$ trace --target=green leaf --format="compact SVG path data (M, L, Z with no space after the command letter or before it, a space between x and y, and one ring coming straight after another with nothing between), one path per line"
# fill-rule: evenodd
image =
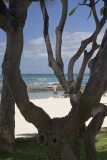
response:
M104 7L103 6L100 10L100 15L102 16L104 11Z
M69 16L73 15L75 12L78 6L76 7L70 11Z

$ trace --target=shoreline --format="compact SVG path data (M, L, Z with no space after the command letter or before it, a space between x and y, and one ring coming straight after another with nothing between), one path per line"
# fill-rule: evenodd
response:
M29 88L28 86L27 91L30 92L35 92L44 91L42 92L49 91L53 91L53 88L51 87L46 87L48 86L44 87L38 87L30 88L32 87ZM64 90L60 84L58 84L58 91L64 91ZM85 88L85 86L81 86L81 89L79 90L83 91Z
M53 87L51 85L50 87L44 86L36 86L28 85L27 88L27 92L31 93L38 92L46 92L44 91L48 92L49 91L53 91ZM63 91L64 93L64 90L60 84L61 83L56 84L58 85L58 91ZM82 93L85 88L85 86L81 86L80 91L81 89ZM2 87L2 86L0 86L0 93L1 95Z

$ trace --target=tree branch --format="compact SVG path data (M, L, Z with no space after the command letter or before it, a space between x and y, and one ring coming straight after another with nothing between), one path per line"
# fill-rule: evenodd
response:
M8 13L8 10L3 0L1 0L0 3L0 14L4 15L5 17Z
M100 48L99 49L97 53L95 58L91 60L90 61L88 65L89 65L90 71L92 75L92 73L95 67L95 62L99 61L98 62L99 64L103 63L102 60L103 62L103 58L104 54L103 56L104 52L105 48L106 48L107 42L107 30L106 30L103 37Z
M69 88L67 80L65 78L64 74L57 65L57 64L54 58L51 44L49 36L48 29L49 23L48 25L49 21L48 23L49 19L49 16L48 16L44 1L42 0L40 2L40 3L43 16L44 22L44 37L47 49L48 56L49 66L53 69L55 74L59 80L60 83L66 92L69 93Z
M106 19L107 19L107 1L105 0L103 0L104 4L104 5L103 18Z
M84 73L85 72L86 66L88 62L94 53L100 46L96 44L96 41L92 46L91 50L88 52L85 50L84 52L84 56L82 64L80 68L80 70L77 77L75 87L76 90L80 90L81 85Z
M26 18L27 16L27 10L31 3L29 0L22 0L24 1L20 0L16 1L18 0L11 0L9 3L9 9L11 16L10 22L13 26L14 25L15 30L18 26L16 25L22 25L22 27L24 27ZM14 20L14 24L13 22Z
M100 112L96 114L93 118L89 124L87 128L87 132L88 131L92 133L91 137L92 135L94 139L95 137L99 131L103 123L105 117L103 113L104 112ZM107 108L107 107L106 106L106 108Z
M74 82L74 78L73 71L74 65L75 63L81 55L86 47L87 47L87 45L91 43L93 39L95 32L94 34L90 36L90 37L85 40L81 42L81 45L79 49L75 55L70 59L68 69L68 81L71 85L72 82Z
M62 40L62 35L65 23L67 17L68 5L68 0L62 0L62 14L59 24L56 29L56 62L58 66L62 71L63 73L63 65L64 67L63 61L61 56L61 52Z
M2 28L5 32L7 29L8 22L9 16L9 12L3 0L1 0L0 3L0 28Z
M101 48L100 46L99 50L97 54L97 57L101 55L102 55L105 45L106 47L107 41L107 28L106 30L103 37L101 44Z
M90 37L83 41L82 42L80 47L76 54L70 59L68 69L68 81L70 85L71 83L71 89L72 87L72 82L74 82L73 70L75 62L76 62L83 52L89 43L90 44L92 42L93 42L92 49L89 53L90 53L90 56L89 55L90 59L92 55L91 54L93 54L95 52L96 48L96 40L98 36L98 35L103 27L106 21L107 20L103 17L100 21L99 25L97 25L95 30L94 32ZM80 70L80 74L82 74L84 74L83 71L86 71L85 70L86 63L85 63L83 59L84 66L83 64L82 68L83 68L82 71L82 73L81 72ZM82 75L81 76L82 79Z
M93 15L96 25L97 26L98 25L99 27L99 21L96 10L95 5L95 1L94 0L90 0L90 5Z
M83 0L83 2L77 4L85 6L83 5L88 6L89 6L89 3L88 5L87 0Z

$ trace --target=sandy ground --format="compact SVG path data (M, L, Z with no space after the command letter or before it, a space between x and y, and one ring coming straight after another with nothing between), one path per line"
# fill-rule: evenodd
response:
M71 108L70 101L69 103L69 98L55 98L51 97L47 99L36 99L31 101L36 104L38 106L42 108L49 114L51 118L56 117L61 117L66 116L69 112ZM33 133L34 134L38 132L36 128L30 123L26 122L24 118L22 116L20 112L17 107L16 105L15 110L15 136L18 137L23 136L27 136ZM103 96L101 100L101 102L107 105L107 96ZM107 127L107 117L106 117L102 126L103 127Z

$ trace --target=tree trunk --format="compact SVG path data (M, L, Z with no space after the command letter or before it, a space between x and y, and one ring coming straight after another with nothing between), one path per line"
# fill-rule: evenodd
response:
M10 93L10 92L5 82L5 80L3 80L3 84L2 89L1 97L0 114L0 152L13 152L15 143L15 139L14 130L15 126L14 117L15 111L14 107L15 103L11 94Z
M92 132L90 135L90 130L89 133L87 133L85 134L83 139L84 143L84 146L86 154L87 160L97 160L97 153L95 145L95 136L94 138L92 134L91 136Z

